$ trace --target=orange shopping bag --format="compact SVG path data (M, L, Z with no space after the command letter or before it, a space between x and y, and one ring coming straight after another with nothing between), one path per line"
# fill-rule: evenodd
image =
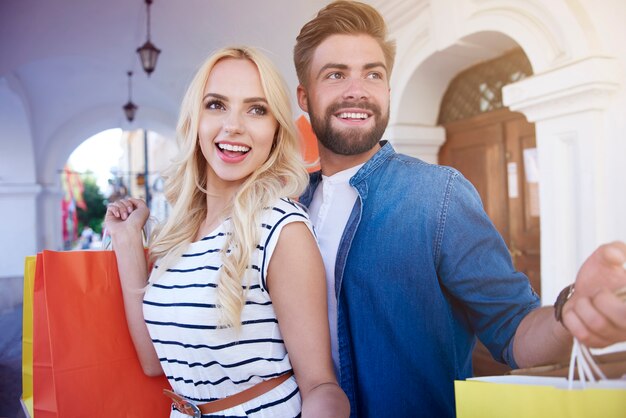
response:
M33 409L36 418L60 417L114 417L118 418L169 417L170 401L161 392L170 385L164 377L152 378L144 374L139 363L127 327L115 256L112 251L87 251L61 252L45 251L37 256L33 297Z

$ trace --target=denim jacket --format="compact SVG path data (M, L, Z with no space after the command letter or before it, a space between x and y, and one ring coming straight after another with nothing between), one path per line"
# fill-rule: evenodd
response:
M477 335L495 358L516 367L512 352L513 336L522 318L540 304L525 275L514 270L506 245L484 211L479 196L471 184L457 171L452 168L429 164L417 159L396 153L391 145L383 140L382 147L349 181L359 195L346 226L339 246L335 270L338 313L339 380L350 401L353 417L455 417L453 381L472 376L471 355ZM312 173L310 186L299 201L308 206L321 179L321 173Z

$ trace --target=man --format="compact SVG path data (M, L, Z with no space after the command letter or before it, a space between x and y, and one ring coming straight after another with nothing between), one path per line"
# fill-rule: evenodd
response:
M542 308L525 275L514 271L507 248L484 211L474 187L454 169L430 164L396 153L388 142L380 141L388 121L390 97L389 81L396 47L388 40L384 20L372 7L360 3L341 1L330 4L302 28L293 53L300 84L297 91L299 106L308 113L319 144L321 171L312 175L310 188L300 200L308 206L317 230L329 282L329 313L333 358L340 383L350 399L353 417L454 417L454 380L472 376L471 353L477 336L497 360L519 368L566 359L574 336L589 346L604 346L626 339L626 306L612 291L626 284L626 244L617 242L600 248L588 259L578 275L574 295L564 292L556 310L564 315L560 324L552 307Z

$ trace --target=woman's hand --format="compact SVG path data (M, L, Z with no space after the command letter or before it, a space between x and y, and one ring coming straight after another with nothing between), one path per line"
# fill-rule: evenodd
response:
M109 234L113 237L121 233L140 233L146 222L149 216L150 212L144 201L140 199L129 198L119 200L108 205L105 217L105 227Z

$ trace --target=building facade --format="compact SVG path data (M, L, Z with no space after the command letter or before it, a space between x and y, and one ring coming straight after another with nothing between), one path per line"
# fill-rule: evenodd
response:
M626 2L619 0L596 1L590 0L387 0L368 1L385 15L398 47L391 88L391 117L386 136L398 150L437 163L439 152L446 140L446 129L438 123L441 102L451 80L459 73L475 64L495 58L514 48L521 48L532 66L532 75L502 88L503 104L512 111L519 112L535 127L539 172L539 210L541 217L541 291L545 303L551 303L560 289L573 280L580 264L599 244L617 239L626 240L626 138L626 49L623 44L626 34ZM3 239L12 241L0 253L0 280L21 276L24 256L41 250L62 248L61 236L59 172L72 150L86 138L100 131L114 127L129 128L117 113L98 107L86 108L55 130L49 131L34 123L29 99L19 78L7 73L0 80L0 223ZM174 138L176 112L144 106L135 125ZM41 141L43 131L51 132ZM311 16L305 16L299 26Z

